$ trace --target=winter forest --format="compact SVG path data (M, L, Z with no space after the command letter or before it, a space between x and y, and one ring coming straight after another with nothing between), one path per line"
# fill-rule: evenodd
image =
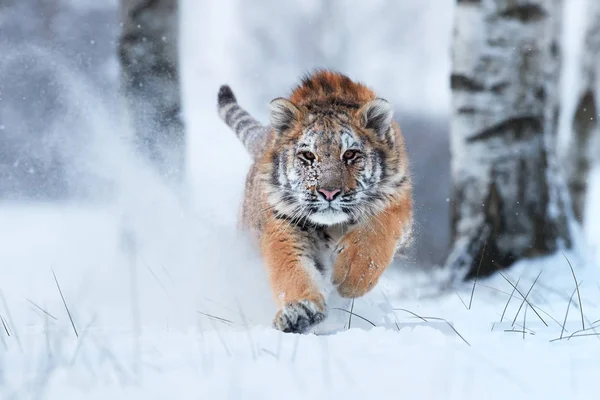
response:
M0 0L0 399L200 399L413 398L417 399L540 398L596 399L600 361L600 128L597 123L600 91L600 3L596 0L311 0L288 2L269 0ZM251 157L218 109L221 85L231 86L239 105L265 126L274 121L271 100L289 96L304 75L320 69L334 70L364 84L389 103L406 144L414 215L412 244L395 257L371 291L353 298L328 291L325 318L303 333L283 331L273 317L310 318L310 308L288 315L270 285L274 273L264 265L264 253L240 229L239 218Z

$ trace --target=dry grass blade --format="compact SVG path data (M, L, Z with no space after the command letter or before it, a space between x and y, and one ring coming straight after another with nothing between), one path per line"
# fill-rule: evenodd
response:
M209 322L212 326L216 333L218 338L228 357L231 357L232 355L225 341L225 340L220 331L216 326L213 319L209 318L208 320Z
M541 275L542 271L540 271L530 288L524 297L522 302L518 309L512 323L513 327L514 325L522 307L525 303L529 304L528 300L527 299L533 288ZM546 326L548 326L547 323Z
M417 318L418 318L427 323L429 323L429 319L433 320L437 320L445 322L457 335L459 337L469 346L471 346L469 342L462 336L450 322L443 318L437 317L424 317L417 314L409 310L400 308L397 308L396 311L403 311L409 313Z
M60 295L67 313L76 337L79 337L76 327L65 299L61 289L55 273L53 269L52 272L56 284Z
M513 329L508 329L503 331L503 332L510 333L519 333L524 335L524 331L525 330ZM525 333L532 335L535 335L535 333L527 331L525 331Z
M349 313L348 329L352 328L351 327L351 323L353 314L354 302L354 297L352 300L350 314Z
M527 299L527 296L523 295L520 291L505 275L500 272L498 272L503 278L504 279L520 294L524 302L525 301L532 308L538 317L544 324L547 328L549 326L548 325L535 309L535 306L530 303Z
M14 322L11 312L3 292L0 288L0 298L2 301L6 314L6 325L10 327L13 335L17 342L20 352L24 353L23 346L18 331L17 326Z
M595 333L580 334L576 335L575 334L568 337L569 341L572 337L583 337L596 336L600 336L600 333L597 332Z
M48 316L55 320L59 320L57 318L41 307L32 301L30 299L26 298L27 301L36 308Z
M345 312L355 316L367 322L373 326L373 327L377 327L376 326L374 323L367 319L357 314L347 310L340 308L332 308L333 310L337 310Z
M522 329L523 337L522 335L523 340L525 339L526 323L526 317L528 306L526 306L525 309L524 313L524 317L523 330Z
M458 293L459 292L455 292L461 302L465 308L465 309L469 310L469 308L462 298Z
M166 287L159 278L147 262L142 258L142 262L143 261L146 268L160 287L168 298L172 301L174 300L170 294Z
M485 252L487 244L487 242L486 241L483 248L482 253L479 264L477 269L476 276L474 280L470 298L468 309L469 311L471 308L475 289L480 271L480 269Z
M561 338L556 338L549 341L552 342L564 340L569 340L574 337L587 337L591 336L600 337L600 332L595 332L597 333L592 333L578 334L574 333L570 336L566 336ZM583 331L579 331L577 332L581 332Z
M94 316L88 323L85 327L81 336L80 340L79 340L71 358L70 362L68 363L70 367L73 367L78 356L82 348L84 343L86 343L86 341L85 340L91 329L91 328L96 321L96 316Z
M582 305L579 288L575 274L571 263L564 253L563 254L563 255L567 262L570 268L576 287L576 292L578 296L579 308L581 316L582 328L583 329L585 330L584 314L583 313Z
M457 330L450 322L442 318L436 317L423 317L427 319L439 320L444 322L461 338L467 345L471 346L470 344Z
M2 323L4 329L8 337L10 337L11 336L6 323L5 319L0 314L0 320Z
M560 327L562 326L560 322L550 314L537 305L531 304L530 305L531 308L539 311L545 315L553 321ZM510 295L511 294L507 292L493 287L485 284L479 283L479 287L484 287L494 291L508 295ZM516 299L520 300L524 299L522 297L514 296ZM519 281L518 279L517 284ZM567 331L566 328L565 331Z
M536 334L536 332L530 328L525 327L525 325L517 323L516 322L515 327L516 327L521 329L517 331L522 332L522 329L525 329L526 329L527 332L531 334Z
M570 297L565 314L565 315L561 331L560 338L562 339L565 329L566 322L568 315L570 307L570 305L575 294L576 290L573 290L572 294Z
M567 338L569 339L575 335L582 332L590 331L590 330L594 331L594 333L600 334L596 329L598 328L596 327L593 322L588 328L579 330L574 332L568 337ZM589 321L588 322L589 324Z
M420 319L425 322L429 322L426 319L415 313L409 310L401 308L396 308L392 310L398 311L402 311L410 314Z
M216 320L221 322L230 324L234 324L233 321L220 317L206 313L200 311L196 311L197 313Z
M381 293L384 299L386 304L389 308L391 311L393 308L393 307L389 301L389 300L383 291L379 292ZM396 313L393 313L394 317L394 322L396 327L398 331L400 331L400 327L399 327L397 318L395 314Z
M520 282L521 277L519 277L517 281L515 286L514 286L512 291L502 313L500 322L502 322L504 317L507 310L507 308L510 302L513 297L517 287Z

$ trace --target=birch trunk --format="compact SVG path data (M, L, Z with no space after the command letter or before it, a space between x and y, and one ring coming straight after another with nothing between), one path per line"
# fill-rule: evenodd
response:
M600 141L597 124L598 106L597 102L600 91L598 79L600 56L600 0L589 0L586 8L587 24L582 51L580 75L581 84L575 112L572 122L572 133L567 153L566 168L567 178L575 215L579 221L583 222L585 209L589 173L593 163L600 158Z
M562 190L556 170L554 144L558 118L558 81L560 66L559 34L562 0L457 0L453 37L451 86L452 90L451 150L452 156L452 248L446 264L467 277L490 274L498 268L507 267L520 258L546 254L571 245Z
M122 85L135 135L135 141L138 148L157 169L159 173L169 179L180 181L183 177L185 162L185 150L184 127L181 115L181 101L178 58L178 7L177 0L121 0L121 10L122 32L119 45L119 56L122 69Z

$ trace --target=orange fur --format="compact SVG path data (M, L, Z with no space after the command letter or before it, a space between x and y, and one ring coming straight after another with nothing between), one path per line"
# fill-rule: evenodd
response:
M266 228L261 240L261 250L268 269L271 285L276 303L281 307L288 303L306 299L314 302L324 310L325 300L318 287L301 264L301 254L296 250L298 243L301 239L293 229L282 229L281 223L272 217L267 220Z
M359 104L364 104L376 98L375 93L370 89L362 84L354 82L345 76L331 71L319 71L310 77L306 77L300 85L294 89L290 97L290 101L299 106L303 106L309 104L315 104L325 103L332 100L343 103L343 102Z
M339 254L334 265L333 283L338 286L338 291L342 297L354 298L362 296L374 287L382 274L392 261L399 240L411 230L412 220L412 205L409 197L405 194L397 199L395 203L391 205L379 214L374 216L369 223L357 227L345 235L340 241Z
M279 135L271 129L265 139L264 149L258 155L248 174L241 216L242 227L255 233L260 243L261 254L268 270L274 298L279 308L274 325L284 330L288 321L284 315L290 307L301 308L301 303L311 305L311 312L325 313L326 301L316 260L307 256L317 241L315 235L320 232L332 242L330 253L337 257L333 263L331 281L341 296L354 298L364 295L377 283L381 275L390 264L398 247L409 243L412 227L411 181L408 175L408 162L401 131L395 122L391 123L391 140L383 142L372 129L365 128L365 108L377 98L372 90L340 74L328 71L320 71L303 80L293 91L289 99L294 108L292 113L298 122ZM296 145L308 129L326 132L338 132L345 126L349 126L373 149L385 155L385 168L403 179L395 188L386 191L376 212L356 223L344 226L325 226L321 230L305 226L305 222L277 217L273 211L277 205L269 202L267 188L272 175L279 172L273 160L286 148ZM357 190L356 171L349 165L336 175L343 191ZM314 192L317 188L307 184L306 190ZM327 155L317 154L317 162ZM318 323L316 318L311 324Z

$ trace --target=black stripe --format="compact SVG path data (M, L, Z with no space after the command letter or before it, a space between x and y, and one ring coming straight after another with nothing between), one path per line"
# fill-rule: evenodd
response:
M271 163L273 167L272 168L271 180L273 185L278 183L279 171L279 157L278 153L274 153L272 157Z
M225 122L229 125L231 126L232 125L232 121L233 115L241 108L237 105L234 105L229 109L225 115Z
M288 182L288 180L286 171L288 160L288 150L284 150L281 154L281 156L279 160L280 164L280 168L283 168L284 172L285 182L283 182L277 181L281 184L287 186Z
M385 179L387 175L387 167L385 163L385 153L381 150L376 150L377 155L379 159L379 165L381 169L381 180Z
M251 118L246 118L239 122L236 126L236 133L238 133L238 135L246 128L254 122L252 118L250 117Z
M394 186L398 188L402 186L407 182L408 178L407 176L403 176L400 180L401 181L396 182Z
M322 263L318 260L316 259L312 261L314 261L315 267L319 272L323 273L324 271L324 267Z

